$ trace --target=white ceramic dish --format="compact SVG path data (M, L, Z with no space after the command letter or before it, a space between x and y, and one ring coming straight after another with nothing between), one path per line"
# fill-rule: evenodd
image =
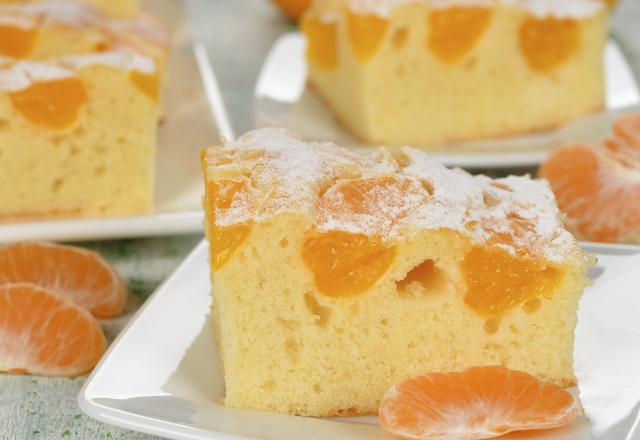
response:
M75 240L98 239L181 233L201 231L202 220L201 199L203 188L199 162L199 149L218 140L220 135L232 138L231 132L212 68L203 45L197 41L197 32L190 31L183 3L179 0L148 0L148 9L160 18L174 36L174 46L169 65L169 83L166 98L166 119L159 129L155 206L154 212L146 216L134 217L45 221L22 223L0 223L0 242L19 240Z
M446 165L473 168L497 168L531 166L539 164L551 148L566 140L596 140L604 137L608 132L612 115L618 110L640 104L640 94L630 66L616 43L610 40L605 51L607 112L586 117L553 131L509 138L458 143L445 150L433 150L433 154ZM300 33L292 32L281 36L274 44L262 68L255 91L254 102L254 117L257 126L279 125L287 127L309 140L331 141L353 148L366 148L338 123L330 112L307 86L307 70L304 58L305 37Z
M77 399L82 410L98 420L126 428L176 439L219 439L223 440L256 438L284 440L366 440L389 439L372 417L325 419L288 416L264 412L232 409L222 406L224 386L208 315L210 304L207 244L202 242L178 269L152 296L120 335L85 384ZM640 344L633 337L633 326L640 338L640 325L636 324L640 298L636 294L640 279L640 247L595 245L587 244L586 248L598 256L600 263L592 272L595 283L585 294L582 301L576 343L576 369L580 382L580 393L592 422L584 418L566 428L547 432L511 434L508 438L575 440L597 439L616 440L637 440L640 436L639 418L640 399ZM602 338L615 331L629 344L617 350Z

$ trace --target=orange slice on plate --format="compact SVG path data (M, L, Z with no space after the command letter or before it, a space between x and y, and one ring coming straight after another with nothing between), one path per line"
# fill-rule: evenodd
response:
M123 310L126 298L126 286L114 270L98 253L80 248L50 243L29 242L11 244L0 247L0 283L17 283L28 282L52 290L67 299L86 309L98 318L108 318L116 316Z
M581 412L577 399L570 393L557 385L542 381L526 373L508 369L501 366L479 366L457 372L424 374L410 379L391 388L383 398L379 412L382 427L395 436L405 439L485 439L505 434L513 431L555 428L571 423Z
M566 145L554 150L542 165L539 171L540 177L548 180L557 199L559 207L567 216L567 224L574 233L587 240L607 242L640 242L640 114L630 114L618 118L613 125L613 134L601 145L591 145L578 143Z
M28 283L0 285L0 371L35 374L50 376L75 376L86 372L93 368L106 350L106 340L98 322L89 312L50 290Z

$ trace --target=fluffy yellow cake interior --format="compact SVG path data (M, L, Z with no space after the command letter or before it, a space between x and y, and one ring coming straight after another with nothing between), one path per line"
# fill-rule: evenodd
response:
M138 0L68 0L83 4L88 4L96 7L113 17L123 19L134 18L140 11L139 3ZM0 4L5 3L62 3L61 1L55 0L0 0Z
M573 384L572 353L578 301L587 282L585 272L592 262L562 226L553 195L546 183L519 176L496 180L447 169L417 150L406 148L389 154L385 149L363 157L331 144L306 144L280 128L254 131L225 146L206 149L201 157L206 180L207 235L211 245L214 329L225 372L226 405L316 416L375 414L381 397L389 387L409 377L426 372L457 370L476 365L495 364L505 365L566 386Z
M371 143L428 147L454 140L509 135L554 127L581 115L601 109L604 105L604 82L603 51L607 35L608 10L600 0L540 1L473 0L469 1L318 0L303 19L302 27L307 39L307 55L311 85L340 121L358 137Z
M38 62L0 60L0 184L0 218L7 219L54 216L95 216L143 214L152 208L157 124L159 108L155 65L153 60L126 52L108 52L98 55L62 58L56 61Z

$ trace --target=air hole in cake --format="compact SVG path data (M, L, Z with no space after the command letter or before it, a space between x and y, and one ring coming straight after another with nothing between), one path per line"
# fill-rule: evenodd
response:
M506 184L499 182L491 182L490 185L496 188L504 190L509 192L513 192L513 190Z
M508 327L511 332L515 334L519 334L519 329L514 325L512 324Z
M317 383L316 382L313 386L313 391L318 394L320 394L322 390L321 391L321 386Z
M382 318L384 319L381 319L380 324L383 326L385 326L389 324L389 322L386 318Z
M62 186L64 182L63 179L57 179L53 181L51 187L51 191L55 193L59 191Z
M0 132L4 131L10 128L10 124L8 120L2 119L0 119Z
M477 63L477 58L475 57L471 57L464 63L463 68L468 71L470 71L474 69Z
M319 304L317 300L309 293L305 293L304 298L305 304L310 313L314 316L315 321L314 324L320 327L325 327L331 313L330 309Z
M106 171L106 167L103 165L101 165L94 168L94 175L97 177L103 176L104 175Z
M523 304L523 308L525 312L530 314L534 313L540 308L541 304L541 300L539 298L535 298L528 301Z
M488 334L492 334L496 333L499 327L500 321L499 317L494 317L486 320L484 325L484 329Z
M517 349L521 347L520 343L517 341L511 341L510 344L511 347Z
M274 391L276 388L276 384L272 379L268 380L263 384L263 388L268 391Z
M433 290L440 289L445 281L445 278L441 269L437 268L433 260L427 259L409 271L405 277L396 283L398 294L403 297L421 297Z
M392 39L391 39L393 47L396 49L401 49L405 44L407 39L408 33L408 29L405 27L401 27L396 30L393 34Z
M286 355L291 362L297 362L299 356L300 350L300 345L296 339L292 337L288 337L285 342L285 351Z
M396 75L398 79L402 79L404 77L405 73L405 69L404 65L401 64L396 67Z
M287 247L289 242L287 242L289 241L285 238L281 240L280 239L279 244L281 248L285 248Z

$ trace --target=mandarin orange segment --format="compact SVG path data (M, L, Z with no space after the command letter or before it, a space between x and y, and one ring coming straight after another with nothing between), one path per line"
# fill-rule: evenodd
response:
M157 73L148 74L136 70L132 70L129 74L129 77L131 81L138 89L141 92L150 99L154 101L157 101L159 97L159 79Z
M640 236L640 161L634 160L630 154L613 154L608 150L579 144L565 146L555 150L545 161L539 171L541 177L548 180L557 199L559 208L568 216L568 223L575 233L588 240L606 242L636 242ZM630 148L627 143L624 148Z
M247 223L235 224L224 226L216 225L216 219L225 213L235 208L237 204L246 205L246 200L250 197L245 182L231 179L221 179L221 180L210 182L207 186L208 198L211 202L210 211L213 221L211 237L211 253L214 270L221 269L224 265L230 259L245 240L249 234L251 229L251 225Z
M311 64L317 68L322 69L334 69L338 64L337 39L337 24L332 22L324 22L319 19L312 17L307 17L302 19L302 29L306 35L307 41L306 57Z
M27 283L0 285L0 371L19 372L51 376L75 376L86 372L94 367L106 350L106 339L97 321L89 312L50 290Z
M405 439L482 439L502 435L513 431L555 428L569 424L582 413L577 399L570 393L557 385L542 381L526 373L499 366L479 366L456 372L426 374L412 378L393 387L386 393L378 410L382 427L393 435Z
M429 16L428 48L443 62L449 64L454 64L461 60L477 43L488 27L491 17L491 9L482 7L473 7L456 6L443 9L435 9Z
M312 0L272 0L290 19L295 20L299 19L306 10L308 9L312 2Z
M357 295L371 288L384 274L388 270L396 255L396 246L382 243L378 238L341 231L333 231L321 233L314 231L309 234L303 245L302 255L305 264L313 274L316 286L321 293L330 297L337 298Z
M580 29L578 23L572 19L559 19L551 17L541 18L529 17L520 25L519 40L520 49L531 69L541 73L546 73L564 64L576 53L580 39Z
M34 45L37 35L37 29L25 29L7 24L0 24L0 55L15 58L23 58L28 57Z
M487 248L478 246L472 248L465 256L461 264L461 269L467 285L467 292L465 296L465 303L481 316L487 318L499 317L512 308L520 306L531 300L549 295L560 282L561 275L558 270L530 257L514 256L507 251L498 247Z
M88 99L87 91L81 80L77 78L66 78L50 81L38 82L25 89L10 93L11 101L18 112L26 119L36 125L49 129L60 130L68 128L76 122L80 114L81 109Z
M349 11L347 18L347 25L349 40L352 48L357 58L361 62L365 62L374 55L381 43L388 27L388 21L385 19L376 15L368 14L359 14Z
M88 310L97 317L108 318L116 316L122 312L126 298L126 286L116 272L98 253L80 248L50 243L27 242L11 244L0 247L0 283L17 283L28 282L54 291L65 298Z

